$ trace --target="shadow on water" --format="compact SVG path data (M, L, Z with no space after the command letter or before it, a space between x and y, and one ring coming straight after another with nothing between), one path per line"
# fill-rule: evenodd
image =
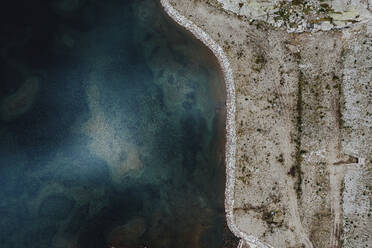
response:
M160 248L219 248L236 246L236 241L226 227L224 211L224 189L225 183L224 152L225 92L220 70L211 52L183 29L175 25L162 11L159 4L151 0L136 0L126 1L72 0L34 1L18 0L5 3L0 11L0 125L0 246L6 248L31 247L76 248L135 248L139 247Z

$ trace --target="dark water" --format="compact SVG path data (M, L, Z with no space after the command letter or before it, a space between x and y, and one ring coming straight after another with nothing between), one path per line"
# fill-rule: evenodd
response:
M210 52L187 33L171 22L162 12L158 3L152 0L121 1L117 0L35 0L5 2L0 9L0 225L0 247L9 248L109 248L163 247L168 248L223 248L232 237L226 228L223 202L224 194L225 170L223 162L224 126L225 117L223 84L218 68Z

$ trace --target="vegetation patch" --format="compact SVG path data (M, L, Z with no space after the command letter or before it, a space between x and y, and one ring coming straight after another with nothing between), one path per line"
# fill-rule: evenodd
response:
M301 148L302 125L302 114L303 110L302 101L302 90L304 82L304 77L302 72L300 72L299 79L297 97L297 120L296 122L297 136L295 139L296 150L295 159L295 163L293 167L292 167L290 171L290 175L295 176L297 176L297 180L295 185L295 189L297 196L298 199L300 199L302 194L302 179L303 173L301 169L302 159L302 155L304 152Z

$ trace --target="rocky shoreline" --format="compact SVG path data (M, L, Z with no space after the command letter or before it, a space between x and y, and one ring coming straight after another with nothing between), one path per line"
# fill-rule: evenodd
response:
M236 140L235 115L236 110L235 99L235 87L231 68L228 60L223 50L209 35L196 25L178 12L170 3L168 0L160 0L161 4L168 15L180 25L192 33L197 38L203 42L213 53L216 57L219 63L224 76L224 79L226 87L226 141L225 150L226 172L225 210L226 211L227 223L230 229L236 236L260 247L272 247L267 244L265 244L253 236L245 234L239 230L235 223L233 212L234 200L235 172L235 162Z

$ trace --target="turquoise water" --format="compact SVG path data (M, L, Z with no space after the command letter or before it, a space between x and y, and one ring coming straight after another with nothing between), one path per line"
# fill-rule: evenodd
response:
M135 248L139 247L158 248L171 248L225 247L233 238L226 228L223 202L224 198L225 170L223 159L225 109L223 83L218 67L209 51L164 15L157 2L149 0L120 1L116 0L64 0L40 1L16 1L3 6L1 12L0 126L0 247L9 248L50 248Z

